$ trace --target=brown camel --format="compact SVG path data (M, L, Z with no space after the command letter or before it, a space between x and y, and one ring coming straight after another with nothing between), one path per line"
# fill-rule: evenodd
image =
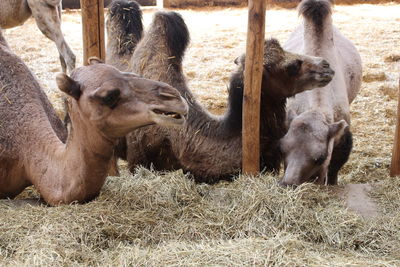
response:
M126 157L132 171L138 164L148 166L153 165L155 169L166 170L181 168L186 172L190 172L196 181L212 183L224 179L230 179L241 170L241 140L244 57L240 57L237 61L239 65L238 70L231 76L229 89L228 110L224 115L219 117L211 114L198 103L187 86L182 70L182 58L189 41L189 34L186 26L180 15L174 12L158 12L155 16L150 28L135 49L131 61L132 66L131 70L145 77L160 80L172 85L177 88L189 104L189 112L183 128L147 127L135 131L127 136L126 143L119 146L118 155L122 158ZM286 98L300 92L319 86L326 85L332 79L333 73L328 64L320 58L304 56L285 52L276 40L267 40L265 44L264 71L262 86L262 123L261 135L262 147L262 167L269 171L278 171L281 159L277 141L285 134L285 108Z
M75 67L76 57L69 47L65 40L61 30L61 0L0 0L0 27L4 29L15 27L23 24L26 20L32 16L34 17L38 27L42 33L56 44L60 57L61 66L64 73L68 70L70 73Z
M70 77L65 74L59 74L56 79L59 89L70 97L69 108L71 120L71 127L65 144L61 141L67 135L60 121L56 121L56 114L34 76L24 63L10 50L0 32L0 198L11 198L17 195L28 186L33 184L47 203L51 205L70 203L74 201L83 202L90 200L97 196L105 180L109 163L117 140L136 128L157 123L165 125L173 125L182 124L188 108L178 91L164 83L141 78L134 74L121 72L111 66L102 63L96 59L91 60L91 65L75 69Z

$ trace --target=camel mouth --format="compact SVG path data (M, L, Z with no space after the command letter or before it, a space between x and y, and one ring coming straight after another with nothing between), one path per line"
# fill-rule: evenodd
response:
M328 84L332 81L332 78L324 78L322 79L321 79L318 81L320 85L320 86L324 86Z
M326 73L319 75L319 78L318 76L317 80L320 86L324 86L330 83L332 80L334 76L334 74L329 72L330 73Z
M167 111L157 108L153 109L151 111L155 117L157 123L164 124L182 124L185 120L184 115L178 112L171 111Z
M299 185L287 183L283 180L283 179L279 181L278 184L280 187L287 188L296 189Z
M182 115L178 113L174 112L169 112L158 109L153 109L155 110L151 110L156 114L165 116L175 119L182 119Z

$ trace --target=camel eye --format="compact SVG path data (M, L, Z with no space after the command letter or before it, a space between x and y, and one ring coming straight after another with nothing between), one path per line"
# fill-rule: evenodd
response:
M314 163L318 165L322 165L325 161L327 157L324 155L322 156L320 156L314 159Z
M287 65L286 70L289 76L294 76L298 75L301 69L301 68L303 61L299 60L295 60Z
M120 98L120 90L118 89L114 89L109 91L108 91L106 95L100 99L102 104L107 106L113 109L115 108Z

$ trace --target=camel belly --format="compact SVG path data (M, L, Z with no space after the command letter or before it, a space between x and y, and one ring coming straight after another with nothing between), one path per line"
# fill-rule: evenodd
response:
M26 187L31 184L24 178L24 167L14 161L4 159L0 159L0 198L12 198L22 192Z

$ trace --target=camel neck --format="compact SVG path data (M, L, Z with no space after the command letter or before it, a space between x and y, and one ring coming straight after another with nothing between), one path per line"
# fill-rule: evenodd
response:
M224 128L229 132L241 132L242 128L242 117L243 105L244 83L243 71L238 71L232 75L230 81L228 103L228 108L223 120L224 124Z
M82 119L79 113L71 113L72 128L65 145L60 141L48 123L44 133L36 140L30 140L30 142L35 144L32 148L27 158L27 175L38 190L47 203L54 205L62 203L69 203L73 201L86 201L96 197L106 178L109 162L112 155L112 149L115 144L112 140L108 140Z
M243 88L243 80L239 71L232 76L230 83L227 110L224 115L220 116L213 115L200 104L193 96L189 89L185 85L185 91L182 95L187 101L190 107L187 122L187 124L192 130L210 138L216 138L226 140L240 135L242 127L242 110Z
M315 22L310 19L305 19L304 24L304 50L305 54L309 55L318 56L326 56L325 52L330 50L330 48L334 46L333 33L332 18L329 16L322 21L320 25L316 25Z

